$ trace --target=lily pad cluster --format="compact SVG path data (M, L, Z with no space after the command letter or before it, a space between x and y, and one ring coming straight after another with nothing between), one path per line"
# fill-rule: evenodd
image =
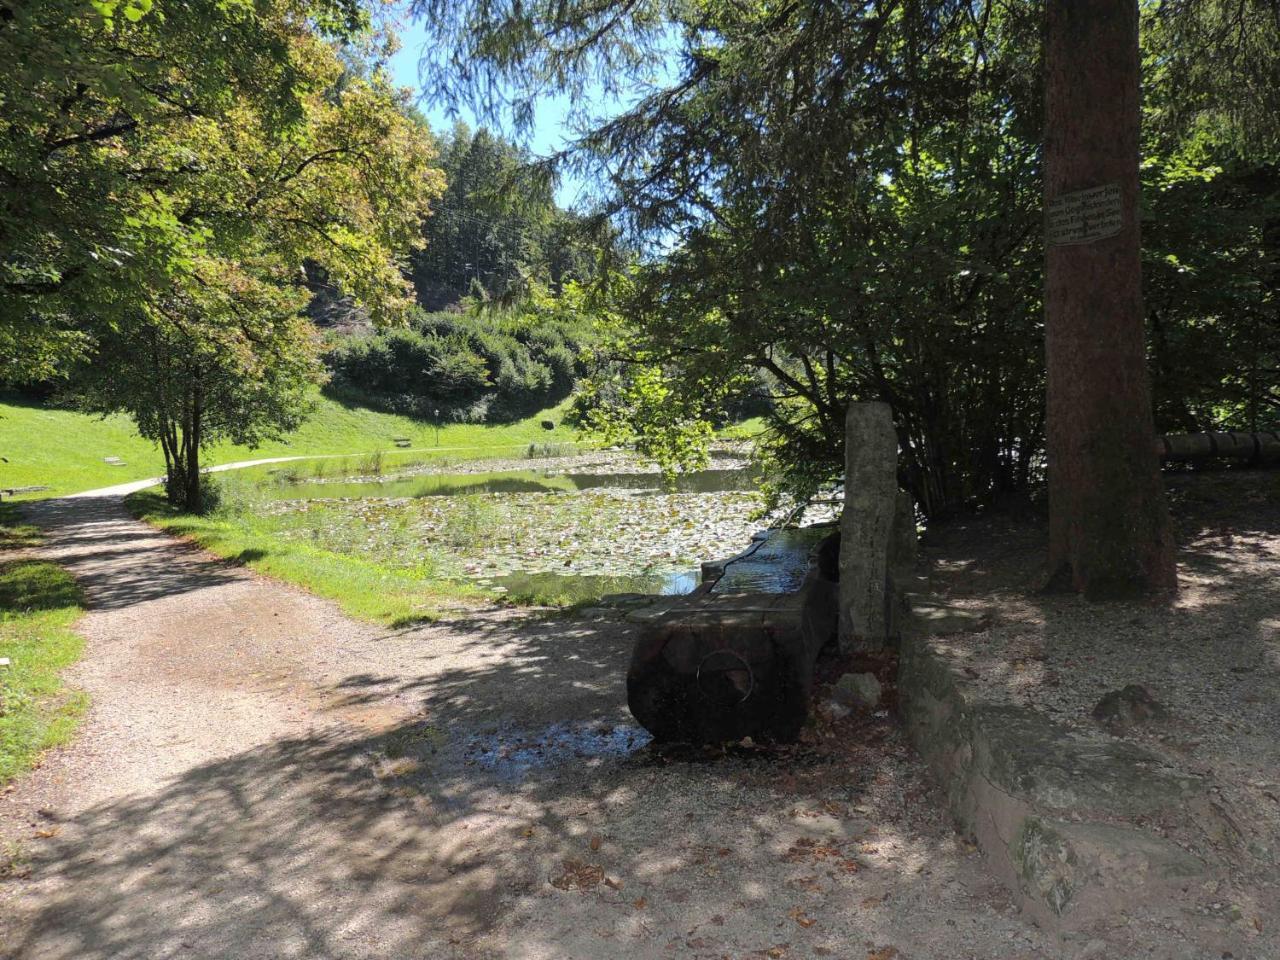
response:
M437 575L489 579L517 572L540 572L595 576L622 576L694 568L703 560L729 556L745 548L762 522L757 518L761 497L749 490L636 496L620 490L594 490L581 493L491 493L406 499L371 498L275 502L269 508L284 536L392 566L415 569L426 567Z

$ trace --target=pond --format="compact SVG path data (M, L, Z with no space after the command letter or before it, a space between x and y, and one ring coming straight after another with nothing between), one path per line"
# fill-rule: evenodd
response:
M443 473L346 482L330 480L315 480L275 485L269 488L276 499L409 498L479 494L541 493L576 493L589 490L610 489L645 495L676 493L707 493L756 490L759 476L747 468L701 470L678 475L669 486L658 473L558 473L548 470L508 470L483 473Z
M272 524L275 535L433 578L468 580L520 601L564 604L589 601L612 594L685 594L700 585L702 562L732 557L751 547L751 554L730 564L724 589L782 591L798 588L815 536L801 531L778 531L758 543L751 539L777 517L763 515L758 476L741 457L721 456L711 469L684 473L667 485L661 475L627 454L597 454L551 461L458 464L446 471L437 466L391 476L301 476L282 470L255 487L257 501L249 508L257 521Z

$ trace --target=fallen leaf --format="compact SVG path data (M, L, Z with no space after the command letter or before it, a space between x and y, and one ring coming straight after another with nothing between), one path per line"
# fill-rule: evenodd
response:
M898 949L893 946L886 946L877 950L870 951L867 956L867 960L891 960L899 955Z
M562 862L563 872L560 876L550 879L551 885L562 890L587 890L599 885L604 879L604 869L598 865L572 859L568 859Z
M633 906L638 910L642 910L646 908L648 904L647 899L642 896L633 902Z
M590 847L592 851L598 851L602 844L602 838L599 836L593 836L590 841Z
M49 828L43 828L35 831L35 837L44 839L51 838L57 835L60 831L60 827L55 827Z
M606 877L603 882L607 886L615 891L619 891L623 888L624 884L621 880L616 880L612 878Z
M812 918L808 917L804 910L797 906L792 908L787 915L789 919L791 919L804 929L813 926L816 921Z

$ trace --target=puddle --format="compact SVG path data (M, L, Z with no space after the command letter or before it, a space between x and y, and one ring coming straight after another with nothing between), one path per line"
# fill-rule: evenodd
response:
M464 748L464 761L511 779L520 779L537 770L563 764L593 767L607 760L626 758L649 744L652 736L638 725L596 722L558 723L539 731L517 730L503 730L475 737Z
M819 542L835 530L833 526L810 526L766 531L766 536L757 542L751 553L727 564L723 575L712 589L713 593L741 592L790 593L800 589L808 569L810 555Z
M340 482L306 481L266 485L264 489L275 500L298 500L329 498L416 498L481 494L542 493L575 493L589 490L610 489L623 490L639 495L655 495L671 493L705 493L755 490L759 484L758 474L748 469L709 469L679 475L671 487L665 485L662 476L656 473L557 473L542 471L509 471L483 473L436 474L366 482Z

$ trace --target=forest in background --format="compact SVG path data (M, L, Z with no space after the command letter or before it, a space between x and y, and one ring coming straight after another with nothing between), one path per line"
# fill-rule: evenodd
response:
M587 292L612 253L613 236L586 217L556 206L553 185L525 150L486 129L472 130L460 123L436 141L446 187L422 227L424 245L410 253L406 273L413 284L417 305L399 327L377 330L362 309L320 283L308 312L326 334L323 360L331 375L325 391L342 400L437 422L510 422L566 400L589 367L589 351L595 340L595 319Z

